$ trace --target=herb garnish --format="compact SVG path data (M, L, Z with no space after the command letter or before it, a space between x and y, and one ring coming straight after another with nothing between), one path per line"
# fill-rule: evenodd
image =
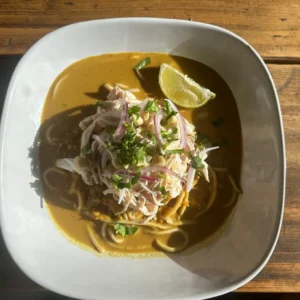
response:
M138 227L130 226L126 226L122 224L117 223L113 225L116 233L119 234L120 234L124 239L126 235L131 235L135 234L138 230Z
M129 108L128 113L129 116L136 115L138 118L138 113L140 112L141 108L138 106L131 106L133 107Z
M205 167L202 160L199 156L195 156L192 160L192 167L195 169L201 168L202 169Z
M116 174L112 175L111 180L111 184L112 184L114 188L118 189L122 189L126 188L130 189L140 180L141 174L142 173L138 173L128 182L121 182L122 178L120 175Z
M162 195L166 196L167 194L167 192L164 186L163 186L159 188L159 190L162 194Z
M223 119L219 117L214 121L213 120L212 125L216 127L220 127L222 123L223 124L224 123L224 119Z
M165 104L165 108L164 109L167 116L166 117L165 122L166 124L168 120L173 116L177 114L177 112L173 110L169 102L165 100L164 99Z
M138 71L139 70L146 66L147 65L151 62L151 58L150 57L146 57L146 58L139 62L134 68L134 69Z
M156 103L156 101L150 100L149 99L145 107L145 112L153 113L157 113L159 109Z
M171 154L180 154L184 152L184 149L174 149L170 150L166 150L165 153L166 155Z

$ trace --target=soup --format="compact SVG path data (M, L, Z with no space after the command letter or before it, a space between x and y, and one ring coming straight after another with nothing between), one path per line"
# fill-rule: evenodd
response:
M241 129L237 107L233 95L224 80L212 69L198 62L186 58L159 53L117 53L85 58L76 62L63 71L54 81L49 91L43 108L42 123L39 133L39 168L46 205L53 220L62 232L72 241L93 251L104 252L115 255L134 254L156 255L164 251L176 252L201 246L205 240L220 230L230 215L238 199L242 154ZM128 165L132 164L132 154L125 158L131 163L121 161L120 171L114 169L114 173L109 173L107 161L102 167L104 152L123 151L125 138L130 130L128 118L135 119L133 128L137 131L139 115L143 115L142 122L145 122L146 109L153 115L153 122L161 128L158 136L153 132L151 136L157 144L161 138L166 144L160 148L164 155L148 152L147 145L139 141L145 151L141 153L142 166L135 162L135 169L128 171ZM217 97L203 106L193 109L176 108L170 100L166 100L158 83L159 69L163 63L191 77L198 83L214 92ZM113 99L112 94L125 91L129 95L134 95L136 99L124 105L128 108L125 125L115 121L120 119L124 113L125 106L108 112L102 107L119 100L122 106L124 99ZM89 179L74 172L74 168L65 165L81 155L85 162L90 160L99 162L99 168L89 170ZM159 161L153 162L158 156L163 157L165 164L168 159L182 158L186 155L186 163L180 177L180 164L167 170L166 166L159 168ZM94 120L96 116L102 120L100 131L95 133L95 126L88 139L89 147L82 146L83 134L91 123L82 124ZM188 139L199 143L200 150L189 148L182 136L182 125L191 127L192 132L187 134ZM137 198L130 200L126 211L121 204L128 191L139 193L143 199L143 203ZM152 60L140 70L133 68L148 57ZM104 126L106 134L110 132L104 147L100 138ZM160 111L164 119L154 122ZM146 101L146 108L139 104L138 99ZM168 120L175 120L175 126L167 125ZM168 149L172 143L177 143L176 149ZM57 168L57 162L63 162L64 168ZM112 200L122 194L125 194L121 200ZM174 186L168 184L167 179L174 181ZM198 158L192 156L194 152L200 153ZM157 180L162 182L161 187L156 185ZM193 173L193 183L188 177ZM97 147L96 156L92 153ZM112 214L111 210L121 212ZM119 143L114 143L117 136ZM103 154L99 157L98 149ZM107 188L103 181L112 188ZM132 187L138 185L134 192ZM176 192L176 185L180 191Z

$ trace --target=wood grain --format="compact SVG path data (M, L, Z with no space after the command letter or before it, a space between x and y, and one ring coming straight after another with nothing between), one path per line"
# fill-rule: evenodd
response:
M23 53L37 40L47 33L59 27L76 22L88 20L119 17L148 17L171 18L205 22L221 26L233 31L247 40L257 49L262 56L273 59L279 57L289 60L298 57L300 53L300 0L269 0L261 1L239 0L230 1L224 0L154 0L150 1L136 0L117 1L105 0L95 0L91 1L79 0L54 1L50 0L24 0L20 1L10 0L0 0L0 54L16 54Z
M299 82L300 78L300 66L296 65L268 65L270 71L275 81L279 95L283 118L285 133L286 144L287 162L286 200L283 225L278 244L269 262L260 274L253 280L245 286L240 289L240 291L246 292L300 292L300 194L300 154L299 150L300 144L300 100L299 102L300 90Z

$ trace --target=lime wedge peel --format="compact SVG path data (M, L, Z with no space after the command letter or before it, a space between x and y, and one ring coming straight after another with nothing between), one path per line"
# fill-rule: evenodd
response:
M205 88L201 86L192 79L167 64L163 63L160 67L159 78L159 84L161 89L166 97L176 104L184 108L196 108L200 107L204 105L210 100L215 98L216 94Z

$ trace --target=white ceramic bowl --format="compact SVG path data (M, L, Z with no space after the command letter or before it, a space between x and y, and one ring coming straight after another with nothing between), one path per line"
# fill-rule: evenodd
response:
M220 295L238 288L254 277L264 267L272 252L278 238L283 213L285 184L285 159L283 129L278 99L273 82L264 62L247 42L230 32L221 28L205 24L186 21L155 19L134 18L100 20L80 23L64 27L45 36L26 53L18 65L11 80L6 98L1 127L1 226L5 241L14 260L27 275L42 286L62 294L83 299L202 299ZM236 98L242 125L244 154L242 177L243 196L239 200L234 216L227 229L215 243L187 257L173 256L164 258L138 259L105 257L101 258L68 242L55 227L45 209L40 209L38 197L29 184L34 181L31 173L28 149L32 144L39 125L44 100L51 83L60 72L72 63L85 57L107 53L129 51L165 52L198 60L216 70L227 82Z

